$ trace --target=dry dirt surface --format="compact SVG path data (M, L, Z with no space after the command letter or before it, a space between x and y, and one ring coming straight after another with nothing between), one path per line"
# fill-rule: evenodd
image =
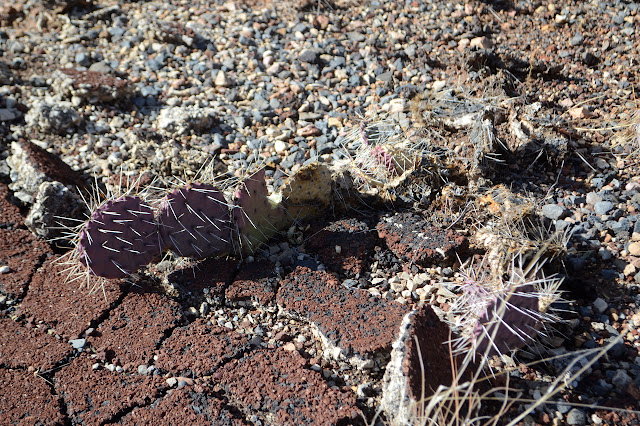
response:
M523 347L484 364L482 391L509 386L508 406L485 401L470 414L474 424L507 424L521 415L524 424L639 424L640 374L640 114L637 100L640 47L640 5L625 1L317 1L92 0L18 0L0 3L0 418L5 425L148 424L321 425L425 423L408 404L453 383L449 340L461 332L459 302L471 259L489 276L508 276L509 260L541 252L546 263L534 272L558 277L563 298L543 307L560 315L551 330L534 323ZM351 165L351 174L364 176L347 190L334 180L335 197L309 221L304 215L249 256L210 257L202 261L165 256L128 279L102 280L90 274L73 281L72 228L86 219L87 203L101 196L87 188L156 187L159 192L207 172L228 178L241 176L256 163L265 168L270 191L308 164ZM392 118L419 154L417 162L393 163L381 129ZM363 140L376 145L370 157L388 167L375 176L394 184L376 186L366 160L354 154ZM539 234L516 224L534 220ZM608 346L610 350L594 360L594 350Z

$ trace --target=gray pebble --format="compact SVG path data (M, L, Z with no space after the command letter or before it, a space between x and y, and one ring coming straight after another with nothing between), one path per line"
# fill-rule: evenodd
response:
M83 52L80 52L75 55L75 62L79 65L84 67L88 67L91 63L91 59L90 57L87 53Z
M597 298L593 303L593 307L595 308L598 313L602 313L608 308L608 304L605 300L601 298Z
M556 220L561 218L568 214L569 210L562 206L557 204L547 204L542 207L542 214L547 218L552 220Z
M138 366L138 374L142 375L146 375L148 372L148 366L143 364Z
M77 339L69 340L69 342L72 346L75 349L79 349L83 348L86 342L86 339L82 338L81 339Z
M586 196L586 200L587 204L594 205L599 202L603 201L603 197L599 194L596 192L589 192Z
M596 214L601 215L607 214L609 212L615 207L614 203L613 203L609 201L600 201L594 205L594 210Z
M568 412L566 421L568 425L582 425L586 424L586 415L584 411L575 407Z

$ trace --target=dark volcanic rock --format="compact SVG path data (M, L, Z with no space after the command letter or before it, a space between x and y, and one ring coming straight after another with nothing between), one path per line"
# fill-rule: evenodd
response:
M237 261L214 258L208 258L203 261L176 271L168 275L167 279L169 283L177 289L181 296L187 299L194 299L190 302L194 304L199 302L206 301L212 306L221 306L224 301L224 290L226 286L230 284L235 273Z
M455 253L460 254L468 248L468 240L454 231L431 225L426 219L413 212L402 212L382 219L377 226L379 237L385 240L387 245L398 257L407 259L419 265L428 265L445 261L451 263L456 259Z
M23 326L18 323L7 318L0 318L0 365L10 368L27 368L31 367L36 370L42 371L49 370L72 353L71 346L40 330Z
M345 273L349 276L354 276L362 272L375 244L375 238L372 230L364 223L356 219L343 219L331 223L311 235L306 243L306 247L313 253L317 254L320 260L333 272Z
M45 256L50 252L49 246L43 241L36 238L29 232L25 230L17 229L12 231L0 229L0 266L7 266L9 269L6 273L0 274L0 292L5 295L11 300L15 300L23 296L36 270L44 260Z
M347 355L356 353L361 356L371 355L372 353L389 351L405 314L409 312L409 308L393 301L380 299L363 290L344 288L335 276L324 272L312 271L308 268L298 267L283 281L277 295L277 304L292 315L306 319L316 328L323 338L323 343L339 347Z
M119 364L126 370L135 370L139 365L148 363L152 358L154 349L159 345L168 330L177 326L182 319L182 312L179 304L163 295L139 290L129 294L123 299L122 303L111 311L108 318L96 329L97 336L88 339L99 355L103 356L106 361L113 362L117 358Z
M57 372L54 379L55 392L62 397L66 405L68 415L71 419L73 424L94 425L108 423L123 411L134 407L148 405L160 396L164 386L164 380L158 376L133 376L104 369L93 369L94 360L84 354Z
M138 407L121 418L119 423L123 425L143 425L154 426L160 423L167 424L188 424L192 425L207 424L223 426L249 425L241 416L237 415L232 408L227 406L225 401L218 398L205 389L194 390L187 388L169 390L166 396L155 401L150 406Z
M383 387L382 407L393 424L406 424L412 416L411 409L420 401L431 396L440 385L450 386L453 381L449 348L445 343L450 339L450 333L447 325L440 321L430 306L425 304L410 313L406 318L400 330L399 337L394 343L390 361L385 372Z
M9 191L6 185L0 183L0 228L9 229L13 229L17 227L21 227L24 223L24 218L20 212L19 208L13 204L8 199Z
M112 280L104 283L101 290L100 285L104 282L90 277L89 288L84 287L85 281L67 281L68 274L66 270L70 265L57 263L58 258L54 257L46 262L34 275L19 312L38 321L42 321L68 340L81 337L83 332L121 297L124 286L128 286L124 282ZM93 293L88 289L96 286Z
M273 265L269 262L254 262L249 264L244 265L232 283L227 289L225 293L226 303L231 306L267 306L273 304L275 297L275 290L278 280L275 274Z
M53 395L45 380L37 377L31 372L19 370L10 370L2 368L0 372L0 380L4 389L0 401L0 412L3 424L20 425L57 425L64 424L66 419L61 410L61 405L57 396Z
M223 327L212 325L208 325L204 319L198 319L189 325L175 329L169 338L165 340L158 352L155 366L177 375L190 376L201 376L210 374L222 364L232 358L236 357L245 351L248 346L248 339L234 331Z
M266 423L274 425L295 424L352 424L358 420L361 414L355 403L355 396L351 393L330 387L318 372L305 368L306 361L296 352L280 348L273 350L262 349L249 353L242 358L233 360L219 369L211 378L224 389L232 403L243 408L246 416L256 415Z

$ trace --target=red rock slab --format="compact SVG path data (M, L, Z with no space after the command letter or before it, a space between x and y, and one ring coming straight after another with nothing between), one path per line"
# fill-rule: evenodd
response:
M127 370L135 371L139 365L149 363L155 351L169 330L179 325L183 318L182 310L179 304L165 296L154 292L137 289L125 296L121 303L110 312L108 318L103 321L95 331L93 335L88 337L88 341L98 354L101 359L114 363L117 357L117 363Z
M9 192L8 187L0 182L0 228L7 229L12 229L24 226L24 218L20 212L19 208L8 200Z
M198 299L205 299L211 306L221 306L224 302L224 290L226 286L230 284L236 271L237 263L236 261L217 258L208 258L203 261L176 271L168 275L167 279L180 293L184 297L194 297Z
M0 318L0 365L11 368L27 368L31 367L36 370L45 371L53 368L55 364L63 360L71 354L72 350L71 346L66 342L61 341L43 331L33 328L26 327L8 318Z
M64 271L70 266L58 262L60 257L51 257L34 275L26 295L20 307L19 312L28 318L32 318L36 321L42 321L68 340L81 337L83 332L93 324L121 297L124 287L128 285L122 281L104 281L103 289L99 288L101 282L96 278L90 278L89 287L98 286L92 294L86 286L86 281L67 282L68 272Z
M166 396L157 400L148 406L135 408L132 412L122 417L118 423L124 425L141 425L156 426L160 424L177 425L194 425L209 424L218 426L240 426L249 424L222 400L204 389L193 390L187 387L168 391Z
M158 352L155 366L159 368L170 372L176 375L198 377L211 374L222 364L244 352L249 347L247 338L232 330L214 325L208 325L204 319L198 319L189 325L175 329L169 338L164 341Z
M305 267L298 267L281 282L276 301L280 307L295 316L305 318L314 325L331 344L339 347L347 354L355 353L362 356L382 351L386 352L390 350L404 316L409 312L409 308L394 301L380 299L363 290L344 288L334 275L324 272L311 270Z
M135 407L149 405L163 393L164 381L160 376L129 375L125 373L113 372L106 369L93 369L92 367L96 361L85 354L81 355L56 373L54 379L54 386L56 393L62 397L72 424L95 425L107 423Z
M243 266L225 293L226 304L230 306L244 306L263 307L272 305L275 299L275 290L278 280L274 272L274 265L269 262L253 262Z
M57 156L51 153L37 145L25 139L20 139L16 142L22 151L22 157L33 169L36 175L42 175L46 176L46 180L57 181L72 187L84 188L86 186L80 174L72 169L71 167Z
M439 319L430 306L425 304L410 313L400 330L391 355L391 359L386 368L383 384L383 391L381 405L385 411L391 424L407 424L413 415L412 410L427 398L431 397L440 385L451 386L454 379L452 372L451 359L447 343L451 338L448 326Z
M340 273L345 273L351 277L361 273L365 267L375 244L375 235L364 222L352 218L335 221L320 229L309 237L305 244L311 253L315 253L329 270Z
M379 237L385 241L390 250L400 258L405 259L422 266L445 262L454 262L457 254L461 254L469 247L467 238L450 229L448 230L431 225L425 218L413 212L397 213L390 217L382 218L377 227Z
M0 275L0 292L6 295L9 299L14 300L23 297L35 272L44 260L45 256L51 252L49 246L43 241L36 238L28 231L20 229L10 230L0 229L0 265L10 267L9 272Z
M21 370L12 370L1 368L0 373L0 379L3 389L0 401L0 416L2 424L11 425L59 425L64 424L66 419L61 410L61 405L58 397L52 394L51 389L43 378L37 377L33 373Z
M318 372L305 368L306 361L295 351L287 351L282 348L257 350L246 354L243 358L231 360L212 375L212 379L216 384L220 385L231 402L243 411L248 418L255 415L267 424L274 425L294 425L306 424L321 425L352 424L360 418L361 413L355 404L355 397L352 393L330 387Z

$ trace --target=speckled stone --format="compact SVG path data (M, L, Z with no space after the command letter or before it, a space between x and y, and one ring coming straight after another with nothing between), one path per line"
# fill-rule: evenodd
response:
M363 222L353 218L335 221L319 229L312 229L305 246L312 252L317 254L320 260L329 270L340 273L345 273L349 276L354 276L361 273L365 267L375 244L375 233Z
M124 287L129 287L124 281L116 280L105 282L102 290L99 282L92 278L89 286L99 286L90 294L89 289L79 282L67 282L68 272L64 271L70 266L56 262L59 258L53 257L45 262L43 266L37 271L32 280L19 312L38 321L42 321L68 340L75 339L82 336L83 332L103 315L121 295Z
M21 370L11 370L3 368L0 371L0 381L3 387L2 398L0 398L0 411L3 424L30 425L56 425L65 424L67 420L61 409L61 405L57 396L53 395L50 388L45 379L36 377L32 372Z
M168 391L166 396L158 399L148 406L136 408L131 412L123 416L118 423L124 425L143 425L154 426L160 423L177 425L182 424L209 424L223 426L232 426L249 425L235 409L227 405L226 401L215 395L208 389L194 389L186 388L172 389Z
M396 302L380 299L363 290L344 288L334 275L319 271L312 271L305 267L298 267L281 282L277 297L278 305L294 316L304 318L314 325L329 343L340 348L347 354L355 353L363 356L378 352L390 351L392 342L396 337L397 331L405 314L409 312L409 308Z
M194 376L198 377L210 374L225 362L242 354L248 348L248 339L234 331L219 326L209 325L202 319L198 319L189 325L175 329L169 338L165 340L157 353L156 367L174 374L190 377Z
M23 297L36 270L44 260L46 255L51 253L49 246L43 241L34 237L30 232L20 229L10 231L8 230L0 229L0 264L10 267L10 271L2 276L2 280L0 280L0 293L6 295L11 301Z
M243 409L247 417L254 415L269 424L352 424L361 414L355 403L355 397L353 393L336 388L331 388L318 372L306 368L306 361L295 351L289 351L279 348L274 350L266 349L257 350L249 353L240 359L234 359L213 374L212 379L222 387L231 402Z
M425 218L413 212L396 213L392 216L383 218L377 225L378 234L380 238L384 239L388 247L400 258L407 259L420 265L451 263L455 261L456 254L461 255L465 252L468 246L467 238L458 234L453 230L431 225Z
M96 336L89 336L88 341L98 354L101 359L114 363L115 358L126 371L137 369L138 365L150 362L153 355L154 350L163 339L167 331L178 325L182 319L182 311L179 304L163 295L150 291L135 289L122 300L121 304L111 311L108 318L96 329Z
M252 262L254 263L244 264L231 284L226 290L225 295L226 304L230 306L253 306L255 307L272 305L275 299L275 289L278 283L278 279L274 271L274 265L269 262Z
M31 368L42 371L49 370L72 353L71 346L67 343L57 339L53 336L46 333L46 329L29 328L7 318L0 318L0 365L9 368Z
M104 424L116 419L124 411L139 406L148 405L160 396L165 386L163 378L158 376L132 376L122 373L110 371L106 369L92 369L95 360L83 354L57 372L54 378L54 385L56 393L62 397L66 406L67 413L73 424L95 425Z

